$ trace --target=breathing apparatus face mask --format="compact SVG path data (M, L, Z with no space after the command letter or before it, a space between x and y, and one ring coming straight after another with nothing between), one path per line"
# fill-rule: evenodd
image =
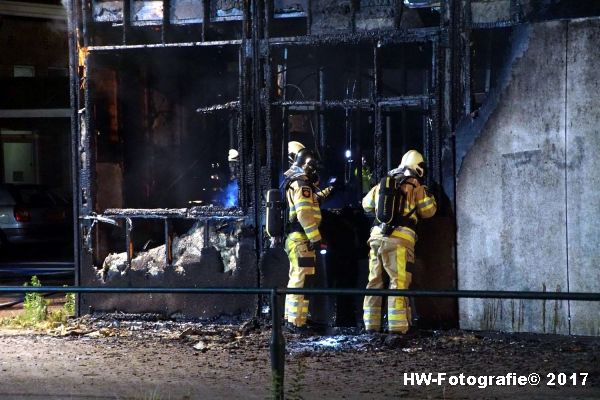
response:
M308 158L302 167L304 171L311 181L311 182L316 183L317 180L318 182L317 167L317 161L312 158Z
M301 149L296 156L295 160L293 165L298 167L302 169L309 178L312 178L317 173L318 163L316 158L310 150L306 149Z

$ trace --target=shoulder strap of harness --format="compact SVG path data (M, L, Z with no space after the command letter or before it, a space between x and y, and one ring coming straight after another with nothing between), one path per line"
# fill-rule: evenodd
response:
M290 221L289 217L290 211L290 207L287 196L287 193L293 183L297 181L300 186L309 186L313 190L313 186L308 182L305 175L294 175L290 177L286 177L280 186L280 190L282 191L282 196L284 200L285 209L284 210L284 225L285 233L288 234L292 232L303 232L303 229L298 220Z
M410 218L414 213L417 209L417 205L412 209L405 215L403 215L404 209L406 202L406 197L402 192L402 185L407 184L413 186L413 188L416 188L416 185L408 180L411 176L406 176L401 179L398 186L398 189L401 193L401 203L399 206L399 212L396 217L394 222L396 226L401 225L412 225L414 224Z

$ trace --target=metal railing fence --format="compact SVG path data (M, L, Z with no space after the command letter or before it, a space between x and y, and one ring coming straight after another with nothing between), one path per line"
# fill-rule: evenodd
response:
M138 293L169 294L177 293L188 294L206 294L268 295L270 300L272 327L270 346L270 352L272 375L272 391L274 399L284 399L285 358L285 341L282 331L283 314L278 300L279 296L289 294L315 295L390 296L415 297L472 298L547 300L600 301L600 293L568 292L497 291L477 290L433 290L387 289L307 289L285 288L168 288L155 287L135 288L101 287L15 286L0 287L0 293L105 293L125 293L134 294Z

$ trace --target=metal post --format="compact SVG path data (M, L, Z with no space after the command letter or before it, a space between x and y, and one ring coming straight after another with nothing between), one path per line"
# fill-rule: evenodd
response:
M285 340L282 333L281 326L281 314L278 299L277 289L273 288L270 294L272 325L272 334L270 346L271 363L272 371L272 383L273 399L283 399L284 397L285 354Z

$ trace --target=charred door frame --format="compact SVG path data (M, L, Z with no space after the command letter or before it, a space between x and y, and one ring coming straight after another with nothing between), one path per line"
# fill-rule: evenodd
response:
M310 106L318 113L328 109L345 108L369 110L375 115L374 144L375 175L380 178L385 173L384 134L382 127L382 111L391 108L416 108L430 113L423 132L425 156L429 164L430 180L442 183L450 199L452 209L454 204L454 164L454 144L451 134L457 114L456 102L452 101L454 93L462 93L457 84L461 68L457 68L460 24L453 16L461 11L461 1L449 0L443 2L439 27L373 32L356 32L354 17L353 29L347 33L315 35L311 33L311 0L307 0L308 8L306 14L307 34L303 36L271 38L272 0L249 0L243 2L242 37L237 40L206 40L212 23L209 16L209 0L203 0L204 16L199 40L181 43L170 42L169 0L164 0L165 8L161 28L160 43L132 44L128 42L132 28L130 21L131 0L123 0L122 44L106 46L94 46L91 39L94 28L90 10L92 0L69 0L68 15L69 33L72 139L74 193L76 284L80 284L81 269L92 264L92 254L86 250L86 239L97 220L95 213L94 171L95 161L90 132L94 131L90 114L92 93L86 74L92 71L94 54L124 52L140 49L189 48L202 47L239 46L239 100L230 104L216 105L216 109L235 108L239 111L238 134L243 182L240 186L240 198L241 208L233 210L210 210L199 207L191 209L166 210L130 209L106 210L104 217L119 218L152 218L165 220L165 244L170 234L170 220L176 218L203 220L243 219L256 230L257 270L263 250L262 193L273 186L275 174L273 162L273 131L271 120L272 113L296 105ZM348 45L369 45L372 49L372 59L374 74L372 89L369 98L349 101L320 100L312 102L290 101L276 101L273 97L271 52L274 47L301 46L316 47L338 43ZM431 77L432 92L419 96L383 97L380 88L380 49L388 45L414 42L430 43L432 50ZM326 140L322 129L321 144Z

